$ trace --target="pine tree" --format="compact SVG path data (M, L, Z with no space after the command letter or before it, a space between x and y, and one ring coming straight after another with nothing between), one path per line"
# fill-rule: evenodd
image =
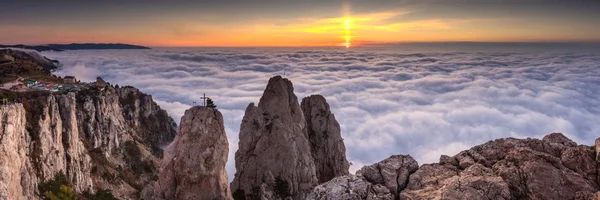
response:
M212 100L213 99L207 98L206 101L206 107L212 108L216 108L217 107Z

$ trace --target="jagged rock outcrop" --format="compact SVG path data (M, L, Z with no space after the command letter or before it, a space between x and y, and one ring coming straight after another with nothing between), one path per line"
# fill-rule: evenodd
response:
M143 190L142 199L158 199L223 200L232 199L225 167L229 149L221 113L217 110L212 108L197 106L187 110L181 120L178 134L173 142L166 150L161 169L157 182Z
M394 155L380 162L370 166L366 166L357 171L357 175L364 177L368 181L374 184L383 185L395 196L401 191L405 188L408 183L408 179L410 174L414 173L419 167L417 162L413 158L408 155Z
M406 187L410 174L418 170L418 164L413 158L408 155L394 155L384 160L369 166L365 166L358 171L356 176L352 175L347 175L335 178L332 180L316 187L307 199L314 200L346 200L350 199L354 200L365 199L384 199L389 200L396 199L400 191Z
M137 88L126 86L121 88L117 89L120 103L123 109L125 120L137 127L139 131L134 132L139 134L137 137L141 138L143 143L151 147L153 151L157 152L160 151L161 147L169 144L175 137L177 133L173 127L177 126L173 119L153 101L152 96L141 92ZM158 132L163 134L154 134Z
M50 180L61 173L65 175L76 193L93 192L103 189L111 190L114 195L120 198L137 198L137 193L149 182L156 177L158 162L162 156L162 151L151 148L158 145L153 137L167 141L175 135L175 126L166 114L165 110L160 110L156 104L148 103L131 104L130 108L132 112L138 110L147 112L139 118L128 118L129 112L124 110L123 100L151 102L151 97L139 100L120 98L119 89L108 86L104 88L89 87L76 93L52 94L45 92L24 92L16 94L23 103L1 106L0 112L9 114L2 118L8 120L2 131L8 136L0 141L0 147L13 150L0 152L0 159L7 158L18 161L9 163L10 167L0 168L0 174L12 174L8 178L0 180L0 195L10 199L37 199L39 194L37 187L40 183ZM162 119L156 121L157 125L151 126L145 121L152 118Z
M288 80L278 76L270 79L257 108L252 102L247 108L240 128L239 141L239 148L235 155L236 171L231 187L234 198L267 199L282 199L292 197L296 199L304 199L306 194L318 183L315 171L315 167L306 130L306 122L296 96L293 92L293 84Z
M410 176L409 184L407 189L401 193L400 199L510 199L510 194L508 186L500 176L495 175L491 169L485 167L480 164L473 164L463 171L459 170L456 166L445 164L429 164L421 166L420 169Z
M520 139L508 138L495 140L463 151L451 158L444 158L445 162L441 164L424 165L416 172L410 176L409 185L401 194L401 199L420 199L434 197L452 199L461 199L466 195L473 199L574 199L578 197L589 196L599 190L596 180L597 166L589 147L578 145L559 133L552 133L541 140L535 139ZM448 162L452 158L456 161Z
M331 113L329 105L323 96L319 95L312 95L302 99L301 106L308 127L306 128L310 144L311 154L314 160L316 173L319 183L323 183L337 177L349 174L349 164L346 158L346 150L341 136L340 127L333 114Z
M440 156L440 163L426 164L413 171L411 165L404 165L396 171L382 165L386 160L375 165L364 167L357 172L357 176L349 175L337 178L316 187L310 195L308 199L391 199L395 198L404 199L542 199L567 199L594 200L600 198L599 185L597 181L599 166L596 157L598 151L591 147L577 144L560 133L552 133L541 139L523 139L507 138L494 140L461 152L454 156ZM406 188L402 188L403 181L400 177L408 177ZM387 171L396 172L389 178L384 178ZM408 172L409 176L398 176L402 170ZM392 181L395 176L399 178L396 182ZM375 187L377 185L383 186L383 189ZM395 183L399 183L395 191Z
M385 186L379 185L375 185L363 179L364 178L353 175L344 175L346 176L337 177L329 181L314 188L313 192L308 195L307 200L365 200L363 199L372 200L393 200L394 196Z

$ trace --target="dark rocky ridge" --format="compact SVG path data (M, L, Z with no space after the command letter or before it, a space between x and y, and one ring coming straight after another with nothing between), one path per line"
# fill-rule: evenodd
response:
M29 49L39 51L54 51L77 50L92 50L115 49L150 49L150 48L143 46L127 44L115 43L73 43L69 44L57 44L35 45L25 45L21 44L15 45L0 45L0 48L14 48Z
M0 49L0 64L3 64L5 66L0 67L1 71L0 72L18 74L19 69L22 71L26 69L30 66L33 66L30 68L36 68L41 71L49 72L59 67L59 62L56 60L52 60L40 55L36 53L10 49ZM11 66L11 68L15 68L15 72L7 71L7 65L14 62L15 66Z

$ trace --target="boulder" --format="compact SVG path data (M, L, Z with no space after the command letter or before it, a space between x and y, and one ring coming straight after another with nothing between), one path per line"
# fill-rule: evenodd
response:
M307 200L362 200L366 199L371 200L393 200L394 196L385 186L379 185L374 185L360 177L352 175L344 175L346 176L337 177L321 185L317 186L307 198Z

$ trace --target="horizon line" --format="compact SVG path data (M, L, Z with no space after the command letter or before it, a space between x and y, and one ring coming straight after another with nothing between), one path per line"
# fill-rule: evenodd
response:
M347 48L341 45L192 45L188 46L166 45L147 45L131 43L117 42L70 42L66 43L49 43L27 44L23 43L5 44L0 44L0 45L13 46L19 45L32 46L74 44L120 44L141 46L155 48L231 48L299 48L322 47L332 47ZM600 45L600 40L596 41L415 41L393 42L373 42L365 41L359 42L355 45L351 45L350 48L363 47L392 45L411 44L581 44Z
M377 46L396 45L407 44L581 44L600 45L600 41L492 41L488 42L484 41L436 41L432 42L418 41L413 42L394 42L372 43L362 43L358 45L352 45L348 48L366 47ZM340 45L268 45L264 46L256 45L224 45L220 46L210 45L184 46L154 45L150 45L146 47L159 48L299 48L322 47L332 47L347 48Z

